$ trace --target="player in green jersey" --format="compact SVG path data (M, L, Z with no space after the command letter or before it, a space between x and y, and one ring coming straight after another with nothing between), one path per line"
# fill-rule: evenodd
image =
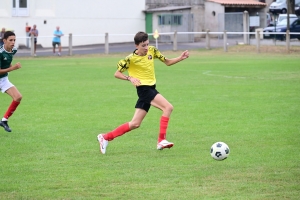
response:
M3 42L4 40L4 45L0 47L0 89L2 93L6 93L10 96L11 96L13 100L0 122L0 126L2 126L7 132L11 132L11 130L8 124L8 119L14 112L20 103L22 96L16 87L9 81L8 77L8 73L14 70L20 69L22 64L18 63L17 63L13 65L11 64L13 59L14 54L18 51L16 47L14 47L16 39L16 37L14 33L10 31L6 31L4 35Z
M174 144L166 140L166 132L170 116L173 110L173 106L156 90L156 82L154 66L154 59L158 59L162 62L169 66L179 62L189 57L189 52L186 50L178 57L170 59L165 57L158 49L153 46L149 46L148 34L143 32L138 32L134 38L136 48L133 53L128 56L124 59L120 60L117 66L118 68L115 74L116 78L129 81L136 87L138 98L135 108L136 108L135 112L131 121L121 125L112 131L105 134L100 134L97 136L100 146L100 150L102 154L105 154L108 142L119 136L120 136L127 132L139 127L151 106L154 106L162 111L162 115L160 119L160 130L157 143L157 149L161 150L165 148L171 148ZM128 71L128 76L122 73Z

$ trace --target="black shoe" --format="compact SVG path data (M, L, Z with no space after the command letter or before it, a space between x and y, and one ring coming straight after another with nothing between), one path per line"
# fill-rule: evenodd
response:
M11 132L11 130L9 126L8 125L7 121L0 121L0 126L1 126L6 130L4 131Z

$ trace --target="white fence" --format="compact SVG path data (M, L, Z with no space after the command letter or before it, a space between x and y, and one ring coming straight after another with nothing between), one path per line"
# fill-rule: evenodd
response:
M219 41L220 39L225 53L228 49L228 35L232 35L232 36L236 35L240 36L235 39L236 43L237 44L256 45L256 49L259 54L260 52L260 45L266 40L263 40L263 32L259 30L255 32L212 32L208 31L204 32L177 32L161 33L158 35L166 35L170 36L172 43L173 49L172 47L173 52L178 50L178 43L177 39L178 35L185 34L185 35L190 34L200 34L204 36L202 40L205 40L205 49L212 49L211 43L212 39L218 38ZM129 36L133 40L134 34L110 34L106 33L104 34L75 35L71 34L67 35L68 41L68 45L62 45L68 48L68 55L73 55L72 50L73 52L73 41L76 37L76 39L81 39L85 37L95 37L95 44L104 44L105 54L109 54L109 48L110 44L109 41L109 37L126 37L127 40ZM277 32L273 33L268 32L269 35L285 35L286 40L284 42L288 53L290 50L291 41L290 39L290 35L300 35L298 32L288 33L290 32L282 33ZM31 56L34 56L34 49L32 48L34 43L34 36L30 37L18 37L18 40L21 39L29 41L31 48ZM38 39L46 39L50 41L52 40L53 36L39 36ZM254 43L250 44L250 39L253 35L255 39ZM300 41L292 42L300 47ZM276 40L268 39L268 41L273 41L272 43L276 45ZM268 46L273 44L269 42ZM231 42L233 37L230 37ZM152 34L148 34L151 36Z

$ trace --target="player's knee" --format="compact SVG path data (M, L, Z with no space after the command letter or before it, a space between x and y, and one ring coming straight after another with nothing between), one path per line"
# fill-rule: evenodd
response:
M172 104L168 104L170 105L166 106L166 111L171 113L172 112L174 108Z
M130 130L136 129L140 127L141 123L139 122L131 122L130 125Z
M22 95L20 94L14 97L14 101L20 102L22 99Z
M133 129L136 129L140 127L140 124L133 124Z

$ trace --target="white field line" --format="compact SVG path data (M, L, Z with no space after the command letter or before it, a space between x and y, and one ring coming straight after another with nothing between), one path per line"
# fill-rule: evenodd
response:
M246 77L232 76L220 75L212 74L211 71L206 71L202 73L202 74L210 76L217 76L227 78L236 78L245 79Z

